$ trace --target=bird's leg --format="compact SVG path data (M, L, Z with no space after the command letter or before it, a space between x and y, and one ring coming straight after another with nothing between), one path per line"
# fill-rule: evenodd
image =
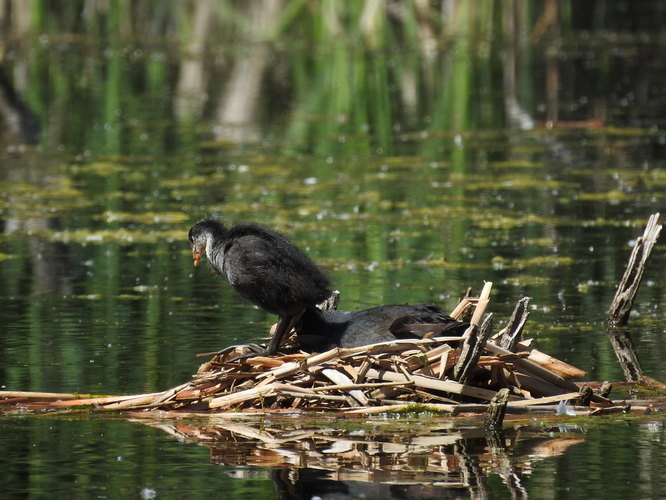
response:
M274 355L278 350L283 337L286 333L290 332L300 320L306 309L304 307L302 310L294 315L284 317L280 317L273 335L268 346L265 350L253 350L254 352L246 353L232 358L227 362L233 362L261 355ZM250 346L259 347L251 343Z
M300 320L306 309L303 308L295 314L290 316L280 317L274 333L266 350L266 355L271 355L277 352L280 346L282 339L286 333L290 332L293 328Z

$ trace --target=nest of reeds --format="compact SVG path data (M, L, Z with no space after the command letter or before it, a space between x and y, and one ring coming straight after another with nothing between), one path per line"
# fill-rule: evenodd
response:
M464 335L455 337L428 337L412 340L398 340L354 348L337 348L317 354L298 352L295 336L289 340L296 352L287 355L237 357L247 355L247 346L237 346L216 354L199 368L192 381L153 397L119 402L115 407L130 408L147 407L195 411L280 410L346 411L372 413L427 404L430 408L451 411L491 401L500 389L510 389L509 401L512 406L529 406L575 399L587 404L591 400L607 402L602 396L580 388L572 379L584 376L586 372L537 350L521 337L528 314L529 298L520 299L506 327L492 336L492 313L484 316L491 285L487 282L479 298L465 297L450 315L456 319L469 319L470 325Z

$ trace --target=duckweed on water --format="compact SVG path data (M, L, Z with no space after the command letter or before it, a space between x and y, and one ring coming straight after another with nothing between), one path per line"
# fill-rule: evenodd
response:
M169 178L160 180L160 186L167 188L196 188L211 185L211 176L205 175L192 175L187 177ZM217 177L221 179L225 177L222 175L217 175L213 174L213 178Z
M527 238L521 241L522 243L528 246L545 247L553 247L556 243L556 239L549 237L543 237L539 238Z
M566 256L550 255L552 256L543 256L524 259L514 259L512 267L520 269L531 267L550 267L569 266L574 263L574 259Z
M0 183L0 192L8 193L0 199L0 212L5 213L11 213L12 217L26 218L37 216L48 217L91 206L92 204L79 189L73 187L71 182L67 179L59 179L47 188L28 183Z
M577 195L577 199L583 201L605 201L612 202L616 203L627 199L630 195L622 191L618 190L611 190L606 192L600 193L582 193Z
M552 280L551 278L544 276L526 275L514 275L510 277L504 279L500 282L503 284L515 287L520 287L533 286L535 287L548 285Z
M129 167L121 163L113 161L99 161L85 164L68 166L68 169L73 173L89 173L104 177L106 177L127 171Z
M452 262L445 258L432 258L434 259L429 259L418 261L418 264L428 267L439 268L462 269L473 269L477 270L486 269L490 268L489 264L480 262Z
M536 188L541 190L545 189L550 190L560 190L566 188L575 188L579 187L576 183L566 182L550 179L543 179L542 177L528 176L522 176L512 175L498 178L489 179L485 181L479 181L465 185L466 190L495 190L499 189L506 190L519 190Z
M504 169L518 168L523 169L539 169L544 167L543 163L526 160L509 160L505 161L488 162L489 167L505 170Z
M529 224L549 225L553 225L557 222L554 219L540 216L533 214L526 214L513 217L506 215L496 214L480 214L474 219L474 223L479 227L483 229L510 229L523 227Z
M139 230L120 229L116 230L100 230L96 231L92 230L80 229L82 230L58 231L47 233L47 236L51 241L65 243L92 244L100 244L112 242L121 245L128 245L138 243L154 243L162 241L172 242L177 241L186 241L187 233L185 229L157 231L148 232Z
M149 225L154 224L178 224L183 223L192 219L189 215L182 212L173 212L175 211L163 212L135 213L109 211L105 211L101 217L104 220L109 223L116 222L131 222Z

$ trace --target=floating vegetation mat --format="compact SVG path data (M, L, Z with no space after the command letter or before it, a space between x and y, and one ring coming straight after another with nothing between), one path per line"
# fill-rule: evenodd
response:
M491 337L492 315L485 313L492 284L487 282L479 298L464 298L451 314L456 319L466 319L471 325L462 337L428 337L428 333L415 340L398 340L354 348L336 348L322 353L310 354L298 351L295 337L289 340L295 353L275 356L248 355L249 345L234 346L212 356L187 383L159 393L109 397L84 397L80 395L0 391L0 408L7 410L84 410L88 411L131 410L186 412L282 412L286 411L341 412L348 414L365 414L401 411L425 411L444 412L454 415L484 412L501 389L508 389L507 413L535 412L593 414L631 410L642 413L650 411L650 405L612 401L606 398L610 384L586 384L573 381L586 376L584 371L533 348L529 340L522 340L522 331L528 316L529 297L520 300L505 328Z

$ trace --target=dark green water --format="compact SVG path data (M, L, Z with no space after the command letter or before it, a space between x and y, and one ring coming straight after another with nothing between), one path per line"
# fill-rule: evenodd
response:
M242 425L227 424L155 422L159 430L137 422L108 419L0 418L4 447L12 452L0 457L5 483L3 498L52 498L59 495L75 498L225 498L463 498L475 497L512 498L512 493L523 498L599 498L600 487L608 499L641 498L661 498L665 487L663 472L666 462L663 442L666 436L663 420L604 423L545 425L537 427L521 424L506 429L508 451L489 453L482 429L462 424L451 425L449 420L406 420L402 427L410 426L409 431L382 431L383 419L376 417L371 426L362 422L342 424L332 439L334 424L317 431L313 426L297 440L288 437L293 429L308 424L281 422L287 432L277 433L265 423L254 426L262 429L253 439L243 434ZM271 434L280 439L273 444L265 441ZM426 439L438 444L426 445Z
M666 87L661 33L663 1L617 6L560 2L558 21L541 34L541 2L517 2L515 12L493 2L460 4L449 19L436 8L427 22L409 7L359 31L365 3L304 6L285 1L274 36L257 31L259 12L224 2L201 2L190 6L99 4L34 5L24 13L19 2L5 19L0 64L2 74L0 154L0 389L111 394L159 391L186 381L202 362L195 354L263 337L275 318L244 302L205 268L193 269L186 237L190 225L206 215L230 222L257 221L286 233L327 270L342 295L341 308L356 309L382 304L432 302L450 311L469 286L479 291L485 279L494 283L490 306L500 328L521 296L533 297L527 332L539 349L587 370L590 381L624 379L602 323L634 242L651 213L666 211ZM77 490L80 497L201 496L233 491L235 498L277 496L272 462L248 479L228 474L237 466L213 465L205 447L180 442L147 425L99 418L67 420L24 416L0 418L0 435L5 445L3 472L15 497L45 497ZM536 464L524 482L534 498L595 497L606 484L609 498L658 498L664 486L663 421L611 423L577 433L584 441ZM645 374L666 380L664 244L657 244L628 328ZM494 497L510 494L497 472L486 477ZM518 463L520 451L510 448L510 463ZM388 496L380 488L368 494Z

